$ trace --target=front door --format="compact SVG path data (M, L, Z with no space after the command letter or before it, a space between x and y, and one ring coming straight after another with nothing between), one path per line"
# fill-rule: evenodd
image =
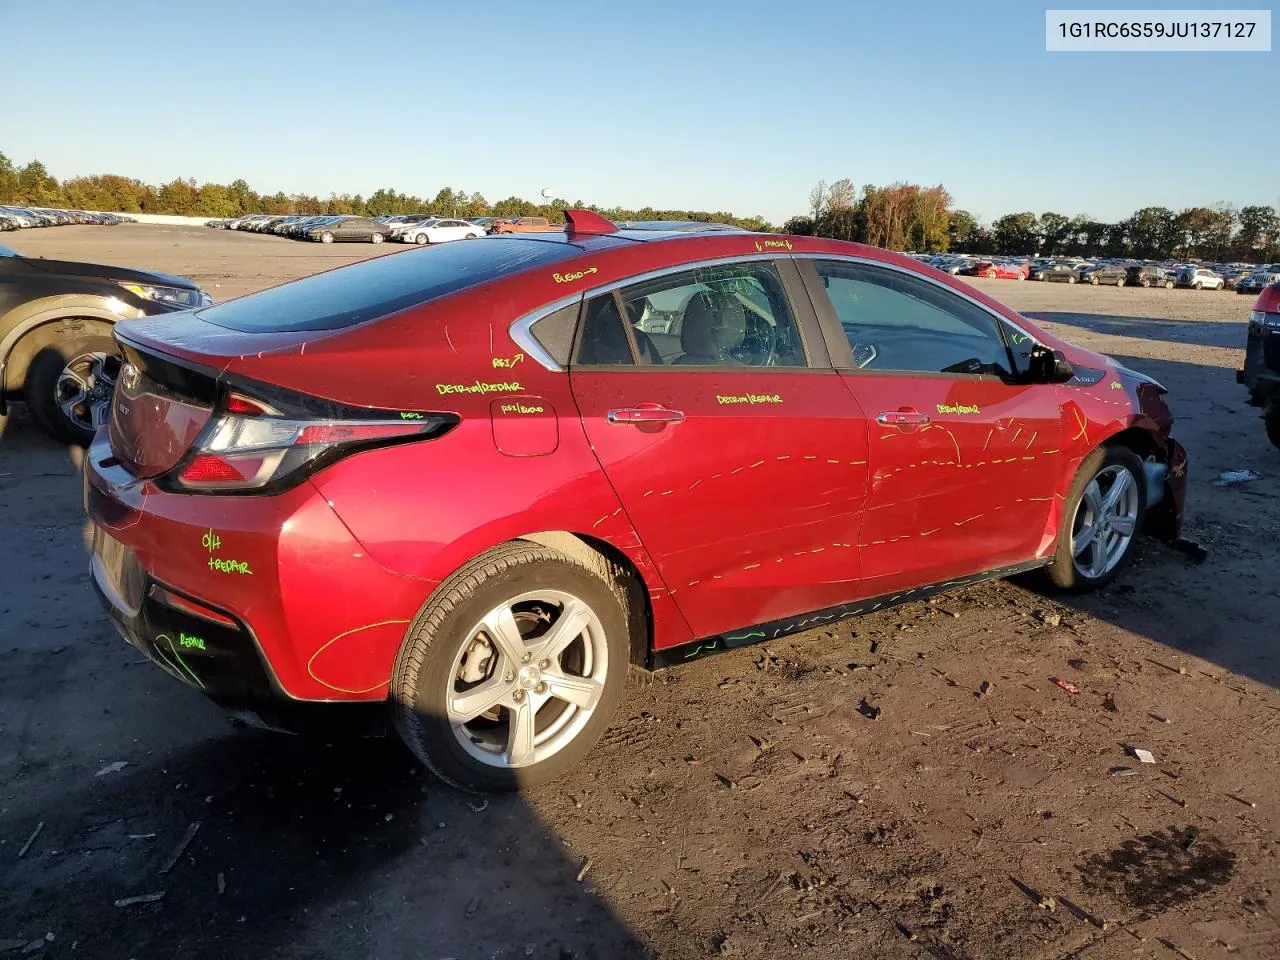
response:
M587 435L626 512L696 636L711 636L766 622L845 602L857 596L860 576L856 539L867 485L867 423L841 377L832 368L793 263L759 260L681 271L588 298L570 380Z
M821 313L838 323L851 351L840 372L870 421L870 484L860 543L866 594L877 595L1021 563L1043 555L1053 536L1049 524L1061 463L1062 419L1055 387L1015 382L1012 360L1001 321L984 308L927 279L883 266L844 261L817 261L807 273Z

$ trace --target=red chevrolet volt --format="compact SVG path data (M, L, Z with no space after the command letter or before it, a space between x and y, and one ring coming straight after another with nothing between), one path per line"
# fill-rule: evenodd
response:
M109 424L96 435L85 464L85 499L95 528L91 577L119 631L164 670L245 718L286 730L324 723L351 731L390 721L420 759L441 778L469 790L510 789L551 779L584 755L607 727L631 664L652 669L976 582L1041 567L1058 589L1085 591L1107 582L1127 563L1139 533L1177 537L1188 467L1159 384L1105 357L1066 344L963 282L892 252L842 242L667 223L617 224L573 210L564 232L489 237L379 257L210 307L119 324L115 334L125 354Z

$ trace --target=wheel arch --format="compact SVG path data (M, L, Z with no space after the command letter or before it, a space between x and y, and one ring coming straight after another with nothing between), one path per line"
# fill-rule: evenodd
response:
M517 539L534 542L565 554L592 569L621 593L628 616L630 663L635 666L647 667L652 649L654 633L652 604L644 576L629 556L622 550L604 540L566 530L548 530L524 535Z
M1169 453L1162 445L1153 431L1140 425L1131 425L1106 438L1100 446L1121 446L1133 452L1144 464L1152 460L1164 465L1169 466ZM1155 503L1148 502L1142 528L1144 533L1167 542L1175 539L1178 525L1174 494L1167 475L1161 483L1161 498ZM1151 498L1151 476L1147 474L1147 501Z
M21 390L30 363L40 350L57 339L96 333L109 336L115 323L123 317L141 313L126 306L125 313L111 310L106 298L91 296L57 296L25 304L6 315L0 323L4 333L0 338L0 393L10 394Z

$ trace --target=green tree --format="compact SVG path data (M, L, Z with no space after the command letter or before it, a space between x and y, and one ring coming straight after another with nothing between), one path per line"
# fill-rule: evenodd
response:
M230 218L234 216L236 204L232 197L229 189L224 185L206 183L198 189L194 211L196 215L207 216L213 218Z
M948 228L949 242L949 249L959 252L970 252L970 245L973 241L979 225L976 219L969 211L958 209L950 212Z
M1039 219L1039 227L1042 243L1040 251L1043 256L1052 256L1062 252L1069 241L1072 224L1072 220L1064 215L1054 212L1044 212Z
M1276 249L1280 242L1280 217L1275 208L1268 206L1252 205L1241 208L1238 218L1238 229L1233 242L1233 256L1248 262L1261 262L1280 257L1280 252ZM0 162L0 185L3 181L3 164Z
M0 152L0 203L13 203L17 201L17 195L19 187L19 180L17 171L8 157Z
M805 215L799 215L791 218L784 223L782 227L782 232L787 234L799 236L811 236L814 232L814 219Z
M995 247L995 252L1003 254L1035 254L1039 248L1040 236L1038 219L1034 213L1029 211L1015 214L1007 214L994 222L992 230Z
M42 162L33 159L18 171L17 198L18 202L39 207L58 206L63 202L57 180L50 175Z
M160 187L156 197L157 205L155 212L185 216L194 214L198 197L198 189L194 179L186 180L178 178Z
M1163 259L1171 254L1176 244L1175 215L1172 210L1165 207L1146 207L1135 212L1128 220L1128 230L1133 256L1144 259Z

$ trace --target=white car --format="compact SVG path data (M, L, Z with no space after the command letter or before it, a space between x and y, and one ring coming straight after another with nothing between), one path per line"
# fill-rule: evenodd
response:
M1187 287L1197 290L1205 289L1220 290L1225 286L1225 280L1219 275L1211 270L1203 268L1185 267L1177 274L1177 287Z
M477 238L484 235L484 230L477 225L462 220L448 219L435 219L421 222L399 233L396 238L403 242L419 244L438 243L455 240Z

